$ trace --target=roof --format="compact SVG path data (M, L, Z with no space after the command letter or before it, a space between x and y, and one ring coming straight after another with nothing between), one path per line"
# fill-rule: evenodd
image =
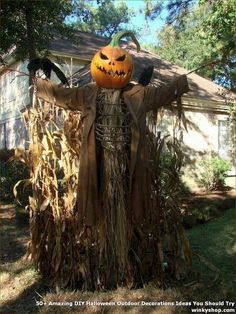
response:
M123 43L122 46L129 51L129 53L133 56L135 67L134 66L133 80L137 82L140 74L142 72L143 68L149 65L154 65L154 71L151 83L153 85L168 84L175 76L188 73L188 71L181 67L174 65L160 57L156 54L144 49L143 49L137 54L134 43ZM63 39L58 38L51 43L50 50L60 54L73 56L90 61L95 53L102 47L109 43L110 39L89 33L79 32L76 35L77 43L75 44L67 39ZM186 96L187 98L200 99L207 101L223 103L225 99L220 95L223 89L222 87L209 80L202 77L194 73L187 76L190 88L190 92ZM77 76L79 84L83 85L91 81L90 71L90 67L88 64L78 72Z
M173 64L167 61L155 54L146 50L142 50L138 54L133 47L130 52L133 56L135 64L135 72L133 77L136 82L142 70L146 65L153 64L154 66L154 71L151 83L155 85L167 84L176 76L188 73L190 71L183 68ZM199 99L203 99L209 101L220 102L224 102L224 99L221 95L223 88L222 86L218 85L211 81L200 76L194 73L188 75L188 80L190 91L185 96L189 98Z
M71 41L71 40L65 38L57 37L53 40L49 47L50 51L59 53L59 54L72 56L83 59L87 60L91 60L92 57L100 47L102 47L108 44L109 43L109 39L104 37L89 33L77 31L75 35L75 40Z

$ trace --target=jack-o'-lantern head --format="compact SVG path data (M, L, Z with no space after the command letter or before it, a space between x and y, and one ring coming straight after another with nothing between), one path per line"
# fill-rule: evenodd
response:
M137 47L137 51L140 51L140 46L137 40L132 32L127 31L123 31L116 34L112 39L109 45L104 47L99 51L95 55L92 60L91 65L91 74L98 86L106 88L112 88L117 89L121 88L125 86L129 83L133 70L133 61L131 55L126 51L119 46L121 38L129 36L133 40Z

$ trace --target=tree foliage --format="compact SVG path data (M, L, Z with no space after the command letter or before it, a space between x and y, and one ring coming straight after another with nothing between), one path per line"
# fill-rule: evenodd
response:
M130 21L130 18L133 14L132 10L130 10L124 2L120 2L116 3L114 0L98 1L96 6L91 2L83 0L79 0L77 6L78 4L78 11L83 14L77 14L77 19L74 24L77 29L85 31L94 33L108 37L112 37L114 34L122 29L122 27Z
M208 40L215 52L220 52L223 58L227 58L231 56L236 54L236 0L219 0L211 1L209 6L207 0L201 0L200 4L210 9L210 12L203 21L202 26L203 38Z
M66 35L70 31L70 27L64 23L66 17L73 13L73 5L71 1L65 0L54 0L46 1L40 0L36 1L28 0L6 0L1 2L0 10L1 18L0 36L1 42L0 53L2 54L7 52L12 46L16 46L15 54L18 59L33 58L48 48L50 41L58 34Z
M133 13L128 8L126 4L122 2L117 3L113 0L102 1L98 0L96 5L95 1L75 0L52 0L48 1L40 0L36 1L30 0L5 0L1 1L0 10L1 18L0 37L1 41L0 52L1 55L7 52L12 46L16 46L15 55L18 59L31 59L43 54L48 48L50 43L54 37L59 35L66 36L73 40L73 29L85 31L91 32L109 37L121 29L123 25L129 22L130 18Z
M167 24L171 24L180 21L180 17L182 17L186 15L189 11L189 9L195 1L196 0L168 0L164 1L158 0L155 1L151 0L144 0L145 4L144 14L147 19L153 20L158 17L159 17L161 13L165 10L167 10L168 14L166 17L166 20Z
M169 61L184 67L189 70L194 68L200 64L208 59L211 52L211 48L209 44L202 39L200 28L201 29L202 18L204 13L204 9L198 7L190 14L182 18L181 26L179 25L177 26L172 24L164 26L160 31L158 37L159 37L158 54ZM200 75L209 76L210 74L206 68L199 70Z
M235 71L236 61L236 0L232 0L224 1L220 0L210 1L202 0L197 4L187 13L178 17L178 21L163 27L159 33L159 44L156 50L160 56L187 69L192 69L212 60L216 60L219 62L211 67L203 68L198 71L199 74L216 81L220 84L232 90L236 89L236 75Z

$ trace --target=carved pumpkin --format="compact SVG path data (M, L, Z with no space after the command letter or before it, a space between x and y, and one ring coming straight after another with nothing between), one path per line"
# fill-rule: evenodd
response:
M91 74L98 86L106 88L112 88L117 89L121 88L125 86L129 83L133 70L133 61L131 55L126 51L119 46L119 43L122 37L130 36L136 45L139 52L140 46L138 42L133 33L127 31L123 31L116 34L112 39L109 45L104 47L99 51L95 55L92 60L91 65Z

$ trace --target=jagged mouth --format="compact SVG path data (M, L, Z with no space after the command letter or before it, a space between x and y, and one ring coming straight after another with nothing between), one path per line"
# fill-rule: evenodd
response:
M123 70L119 71L115 71L115 72L111 69L107 71L104 67L96 65L96 68L107 75L107 74L113 77L120 77L124 78L129 74L132 72L129 70L128 73L125 73Z

